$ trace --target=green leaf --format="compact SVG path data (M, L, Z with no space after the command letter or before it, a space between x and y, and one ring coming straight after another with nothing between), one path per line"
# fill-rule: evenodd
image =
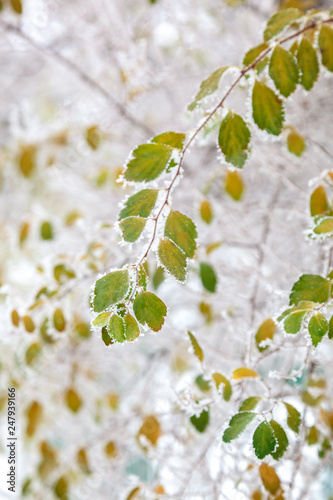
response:
M167 145L177 149L182 150L183 147L185 142L186 136L186 134L173 132L169 132L165 132L156 136L151 141L155 143Z
M224 384L224 386L223 397L225 401L229 401L232 395L232 387L228 379L220 373L216 372L212 374L212 378L214 379L217 389L219 389L220 384Z
M108 346L113 343L113 341L108 332L108 330L106 326L102 327L102 339L105 345Z
M129 181L142 182L148 182L153 180L160 176L167 167L174 149L164 144L149 143L138 146L133 152L134 158L129 161L127 168L124 174L124 178Z
M306 90L310 90L313 86L318 77L319 72L319 68L316 51L307 38L303 37L298 50L297 55L298 67L301 75L300 80L301 84Z
M193 258L196 248L196 244L197 232L196 227L192 220L186 216L177 211L171 210L166 221L164 235L175 243L185 254L188 258Z
M126 314L124 318L125 328L125 336L126 340L131 341L135 340L139 335L140 334L140 330L137 322L133 316L129 314Z
M308 329L312 340L312 344L313 344L315 348L321 341L324 335L328 332L329 329L329 325L326 319L323 315L322 313L318 312L317 313L313 315L310 319L308 326Z
M186 271L187 261L186 256L183 251L170 240L168 238L160 239L158 250L158 257L160 262L162 266L180 282L185 282L187 277Z
M284 328L287 334L296 334L300 331L304 317L309 311L307 310L299 310L297 309L289 315L288 315L284 321Z
M216 292L217 278L215 271L208 263L202 262L200 264L200 277L203 285L206 290L212 293Z
M197 106L199 102L206 97L217 91L219 86L220 80L223 74L228 68L228 66L224 66L226 67L221 67L216 70L206 79L201 83L200 88L193 102L189 104L188 109L189 111L193 111Z
M195 382L202 392L207 392L211 389L211 385L210 380L205 379L204 375L202 373L195 378Z
M310 208L311 216L322 215L324 215L328 213L330 208L328 202L326 194L326 190L322 184L315 189L311 195L310 200Z
M251 135L247 125L241 116L231 111L229 111L227 115L223 120L220 126L218 141L219 146L225 157L226 161L238 167L242 167L244 165L248 155L248 147Z
M242 178L240 174L237 170L229 170L226 172L225 183L225 189L228 194L236 201L238 201L241 199L244 189L244 184Z
M190 419L190 421L195 428L198 432L203 433L208 425L209 423L209 411L207 410L202 410L202 411L199 416L193 415Z
M328 337L329 339L333 339L333 315L332 315L329 322L329 328Z
M323 24L320 30L318 42L321 53L322 60L322 64L331 72L333 72L333 30L327 24Z
M264 84L256 80L254 85L252 97L253 115L254 121L261 130L266 130L269 134L278 135L281 133L284 117L282 102L271 89Z
M125 327L123 319L120 316L113 314L110 319L108 327L109 333L112 338L118 342L122 343L125 339Z
M333 232L333 217L331 216L327 216L323 217L321 216L317 216L319 217L315 217L314 222L315 224L313 230L314 233L319 235L323 235L330 238Z
M289 151L298 157L302 155L306 147L306 146L305 142L303 138L299 133L294 130L291 130L287 138L287 146Z
M274 14L268 21L267 26L264 32L264 40L267 41L276 36L295 20L298 19L304 15L303 12L296 8L289 8L280 11Z
M51 223L47 221L46 221L41 224L40 231L41 238L44 240L52 240L54 237L53 227Z
M318 275L304 274L299 279L293 286L292 291L290 295L290 305L298 305L302 301L311 301L317 303L323 303L327 301L332 295L331 288L331 280L322 277Z
M190 332L188 332L189 337L194 351L194 353L201 363L203 362L204 356L202 349L196 339L194 335Z
M263 347L261 345L262 341L263 343L267 340L272 340L276 331L276 326L275 322L271 319L268 319L262 323L259 328L256 334L255 339L257 347L260 353L268 349L268 345Z
M135 242L140 236L145 227L146 223L146 219L139 217L129 217L123 220L118 224L122 232L123 239L128 242Z
M295 433L299 433L301 422L301 415L297 409L293 406L285 402L283 402L286 408L288 415L287 419L287 423L290 429L294 431Z
M269 454L273 453L276 445L276 441L274 433L272 428L267 421L263 421L256 429L253 435L253 445L256 456L260 459L264 458Z
M154 294L150 292L140 292L135 299L133 305L133 309L136 317L139 322L144 325L146 324L151 330L155 331L159 331L162 327L164 323L164 318L167 313L167 309L164 303Z
M247 426L253 419L257 414L252 412L241 412L234 415L229 422L229 426L224 432L222 439L224 442L228 443L237 438L244 431Z
M109 312L105 312L100 314L93 320L92 324L95 326L99 327L103 327L108 323L111 313Z
M272 427L275 437L277 441L277 447L275 451L271 453L272 457L276 460L279 460L283 455L287 449L289 442L286 433L280 424L274 420L270 420L270 426Z
M158 190L154 189L145 189L136 193L128 198L124 206L120 212L118 221L127 217L134 216L138 216L146 218L149 217L156 203L157 198L158 194Z
M257 397L253 396L255 397L250 397L244 400L240 406L239 408L239 412L250 411L254 409L257 405L261 399L260 397Z
M243 65L246 67L253 63L259 56L262 52L268 48L268 43L263 43L249 50L245 55L243 61Z
M297 63L291 53L286 50L279 45L276 45L275 49L274 49L270 59L269 70L269 74L278 90L284 97L288 97L291 93L295 91L299 79Z
M148 281L148 275L147 271L148 271L148 267L145 268L145 263L146 265L147 261L145 261L144 265L140 265L138 271L138 280L139 286L145 290L146 292Z
M163 267L159 266L156 269L152 279L152 282L154 290L157 290L161 284L162 284L165 279L165 272Z
M125 297L129 288L129 274L127 269L124 270L114 271L104 276L96 281L94 291L93 302L94 312L101 312L109 307L121 302Z

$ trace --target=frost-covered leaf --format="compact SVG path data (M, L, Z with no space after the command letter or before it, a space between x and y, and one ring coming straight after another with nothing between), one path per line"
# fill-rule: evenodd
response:
M269 74L278 90L284 97L288 97L291 93L295 91L299 79L297 63L292 54L278 44L273 51L270 59L269 70Z
M225 401L229 401L231 397L232 393L232 387L228 379L220 373L216 372L212 374L212 377L215 382L217 389L219 389L219 387L222 383L224 386L223 397Z
M140 292L135 299L133 304L133 308L135 315L137 319L141 324L146 325L153 331L158 331L162 328L167 311L165 304L154 294L150 292Z
M123 319L119 316L115 314L113 314L110 319L109 321L108 330L111 337L118 342L122 343L125 339L125 327Z
M213 268L210 264L204 262L200 262L200 275L201 281L203 285L206 290L212 293L215 293L217 284L217 277L215 272Z
M333 315L332 315L329 322L329 326L328 337L329 339L333 339Z
M333 234L333 217L331 216L319 216L314 218L314 226L313 231L314 233L319 235L323 235L326 237L331 237Z
M316 188L312 193L310 199L310 208L311 216L322 215L326 214L328 213L330 209L327 198L326 194L326 190L322 184Z
M245 55L243 61L243 65L246 67L253 63L260 55L265 50L268 48L268 43L263 43L249 50Z
M210 380L207 380L203 374L199 374L195 379L195 382L202 392L206 392L210 391L211 387L211 385Z
M321 312L317 312L311 317L308 325L308 329L310 334L313 346L316 347L321 341L323 337L328 332L329 328L328 322Z
M283 30L294 21L300 18L304 15L303 12L296 8L289 8L280 11L276 13L268 20L266 28L264 32L264 40L267 41L279 34Z
M246 399L242 402L239 408L239 412L250 411L254 409L258 404L261 399L262 398L254 396Z
M264 462L260 464L259 470L260 476L264 487L267 491L273 495L277 494L281 486L281 483L279 478L274 468L266 463Z
M320 30L318 41L322 59L322 64L331 72L333 72L333 29L326 24L323 24Z
M137 322L133 316L129 314L124 315L125 332L125 336L126 340L131 341L135 340L140 334L140 330Z
M284 328L287 334L296 334L300 331L304 317L311 312L316 303L310 302L302 301L296 306L289 308L285 311L283 313L278 319L278 321L284 321Z
M166 221L164 235L171 240L184 252L187 257L192 258L194 255L196 248L196 242L197 234L196 227L192 220L186 216L177 211L171 210Z
M124 240L131 243L136 241L140 236L145 227L146 223L146 219L141 217L129 217L123 220L118 224L122 232L122 236Z
M283 402L286 408L288 416L287 417L287 423L288 427L296 433L299 433L301 422L301 415L297 409L289 403Z
M248 152L248 148L250 141L251 134L247 125L241 116L231 111L229 111L226 117L222 120L219 131L218 144L225 157L226 161L238 167L242 167L247 159Z
M298 157L302 155L306 147L305 141L304 140L302 136L296 131L295 130L291 130L288 135L287 140L287 146L289 151Z
M235 380L240 380L246 378L254 378L258 377L258 373L252 369L244 367L240 367L240 368L234 370L233 373L232 378Z
M252 412L241 412L234 415L229 422L228 427L224 432L222 439L224 442L228 443L237 438L245 429L257 414Z
M162 266L180 282L185 282L187 275L187 261L186 256L182 250L177 246L168 238L160 239L158 250L158 257L160 262Z
M272 457L276 460L278 460L282 457L286 450L289 444L288 438L285 431L284 430L280 424L274 420L270 420L270 426L272 427L275 437L277 441L277 446L275 451L271 453Z
M269 454L270 454L274 451L276 444L276 439L272 428L268 422L263 421L256 429L253 435L253 447L257 458L261 459L265 458Z
M241 174L238 171L234 170L229 170L226 172L225 183L225 189L228 194L236 201L238 201L241 199L244 189L244 185Z
M194 353L200 362L202 363L204 358L204 354L203 351L195 337L191 332L188 332L189 337L193 348Z
M193 415L190 419L190 421L195 428L198 432L203 433L208 425L209 423L209 410L208 410L203 409L199 416Z
M92 324L97 327L103 327L108 323L111 313L109 312L105 312L100 314L93 320Z
M155 143L167 145L180 150L183 148L185 142L186 136L186 134L173 132L169 132L165 132L156 136L151 141Z
M290 305L297 305L303 301L310 301L318 303L323 303L327 301L332 295L331 286L331 280L317 275L307 274L303 274L299 279L293 286L292 291L290 295Z
M200 215L203 221L207 223L209 225L213 218L213 213L210 201L206 199L204 200L203 200L200 206Z
M111 344L115 343L109 334L108 329L105 325L102 329L101 333L102 339L105 345L108 346Z
M201 83L200 88L193 102L189 104L188 109L189 111L193 111L197 106L200 101L206 97L217 91L219 86L220 80L223 74L229 67L225 66L226 67L221 67L216 70L206 79Z
M142 182L148 182L153 180L160 176L167 167L174 149L164 144L149 143L138 146L133 152L133 159L131 159L127 165L127 168L124 174L125 179L129 181Z
M254 85L252 97L253 117L254 121L261 130L266 130L269 134L278 135L281 133L284 117L282 102L274 92L266 85L256 80Z
M129 288L129 274L127 269L124 270L114 271L97 280L95 284L93 300L94 312L101 312L110 307L122 301L125 297Z
M276 326L275 322L271 319L266 319L260 326L256 334L255 339L258 350L261 352L265 351L268 347L268 346L261 347L261 342L263 342L266 340L272 340L276 331Z
M120 212L119 216L119 220L125 219L127 217L133 216L137 216L146 218L149 217L152 211L155 206L158 194L158 190L154 189L145 189L136 193L128 198L124 206Z
M306 90L310 90L313 86L318 77L319 71L319 66L316 51L310 42L307 37L303 37L298 50L297 55L298 66L300 73L300 81L302 85Z

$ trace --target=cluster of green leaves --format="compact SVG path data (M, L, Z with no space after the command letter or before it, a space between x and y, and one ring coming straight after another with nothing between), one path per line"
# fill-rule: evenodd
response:
M329 338L333 339L333 315L328 321L322 311L332 298L333 292L332 286L333 280L333 271L326 278L319 275L303 274L293 286L290 296L290 307L279 316L278 321L282 322L286 333L291 334L297 334L301 329L304 321L308 319L307 326L313 346L316 347L327 333Z
M279 460L283 456L289 445L289 441L286 433L283 427L276 420L272 419L269 421L263 419L256 428L253 434L252 442L255 454L260 459L264 459L267 455L271 455L275 460ZM238 412L230 420L228 426L224 432L222 439L225 443L229 443L239 437L245 430L250 423L257 417L262 418L262 414L253 411L261 401L261 397L250 397L245 400L241 404ZM300 414L296 408L288 403L282 402L287 412L287 424L290 429L296 433L300 431L301 418Z

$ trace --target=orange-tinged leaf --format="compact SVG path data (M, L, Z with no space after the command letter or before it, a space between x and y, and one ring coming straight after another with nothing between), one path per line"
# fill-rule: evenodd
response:
M233 373L232 378L235 380L240 380L244 378L253 378L258 377L258 373L255 371L251 369L245 367L241 367L233 371Z
M149 416L144 419L144 420L138 432L138 437L143 436L154 446L156 445L158 440L162 433L160 424L156 417L154 416Z
M274 468L267 464L268 463L263 462L259 467L259 471L263 485L268 492L274 495L277 494L280 488L281 483L279 478Z
M131 491L128 495L126 499L127 500L138 500L138 496L141 490L141 488L139 487L135 487L135 488L131 490Z
M65 399L67 406L71 411L75 413L79 411L82 405L82 401L80 397L74 388L70 388L66 391L65 395Z
M117 449L116 445L113 441L109 441L105 446L104 449L105 453L109 458L113 458L116 457L117 453Z
M310 208L311 216L322 215L329 213L329 206L326 194L326 190L322 184L315 189L311 195L310 202Z

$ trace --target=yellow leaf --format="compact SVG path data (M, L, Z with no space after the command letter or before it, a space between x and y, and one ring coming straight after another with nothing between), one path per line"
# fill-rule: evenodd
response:
M268 492L274 495L276 495L278 492L280 488L280 480L274 468L268 465L268 464L264 462L259 466L259 471L263 485Z
M293 130L291 130L288 135L287 140L287 146L289 151L298 157L301 156L304 151L306 147L305 142L303 138L297 131Z
M65 400L68 407L71 411L75 413L79 411L82 405L82 401L78 394L73 388L70 388L66 391L65 396Z
M32 437L35 433L41 421L43 409L39 402L35 401L33 401L27 409L26 412L27 418L27 422L26 433L28 437Z
M12 310L11 315L12 324L16 327L18 327L19 326L20 318L18 313L16 309Z
M79 449L76 455L77 462L81 469L86 473L87 473L90 471L89 466L89 462L87 453L85 448L80 448L82 449Z
M310 208L311 216L321 215L328 214L329 212L329 206L326 194L326 190L322 184L315 189L311 195L310 202Z
M141 489L140 487L135 487L137 488L132 489L128 496L127 496L126 500L133 500L138 499L138 494L140 493Z
M238 171L234 171L228 170L226 174L225 183L225 189L228 194L235 200L238 201L241 199L244 189L244 184L241 175Z
M267 349L268 347L269 346L261 347L260 343L268 339L273 339L273 337L276 331L276 327L275 323L272 319L268 319L262 323L259 328L256 334L255 338L258 349L261 352Z
M211 205L209 201L210 200L204 199L206 200L203 200L200 206L200 214L202 219L209 225L213 218L213 214Z
M29 315L26 315L22 318L25 329L28 333L32 333L34 331L35 327L34 323L32 319Z
M108 396L108 403L111 409L115 411L118 408L119 404L119 395L116 393L110 393Z
M144 436L152 445L156 445L157 442L162 433L161 428L159 422L155 416L150 416L145 418L140 429L138 433L138 439L140 436Z
M31 225L27 222L24 222L21 226L20 228L19 239L20 246L21 248L28 237L30 226Z
M194 336L191 332L188 332L190 339L194 352L194 353L201 363L202 361L203 363L204 356L203 352L199 344Z
M25 177L30 177L35 167L35 162L36 150L35 146L28 145L23 147L20 153L19 160L19 167L21 172L24 176Z
M104 137L98 126L93 126L89 128L88 128L86 132L86 139L89 146L94 150L98 149L98 148Z
M117 454L117 449L116 445L113 441L109 441L105 446L104 449L106 455L110 458L114 458Z
M233 371L233 373L232 378L235 380L239 380L245 378L253 378L258 377L258 373L255 371L251 369L245 367L241 367Z

